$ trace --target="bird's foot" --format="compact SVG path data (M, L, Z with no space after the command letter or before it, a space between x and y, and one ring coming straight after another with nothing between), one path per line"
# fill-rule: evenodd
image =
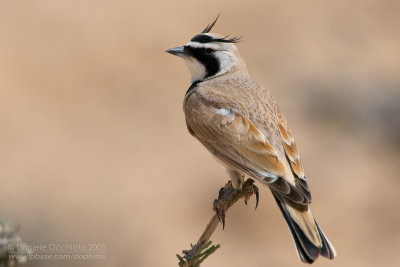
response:
M247 206L247 201L254 193L256 197L256 209L259 201L259 192L258 188L254 184L254 180L248 178L243 185L242 190L237 190L233 188L231 181L230 181L223 187L219 191L218 199L215 199L213 203L213 209L216 213L217 217L222 224L224 230L225 224L225 213L227 208L231 206L233 202L237 201L238 199L243 198Z
M218 196L218 199L215 199L213 203L213 209L216 213L216 215L218 219L222 224L224 230L225 224L225 211L229 205L230 199L232 199L232 195L237 194L238 190L234 189L230 180L224 187L220 188Z

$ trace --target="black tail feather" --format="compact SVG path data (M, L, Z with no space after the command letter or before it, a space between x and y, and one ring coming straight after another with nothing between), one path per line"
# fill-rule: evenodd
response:
M314 253L307 253L305 249L299 239L298 233L299 228L296 223L293 222L293 221L287 213L286 209L283 207L281 202L275 194L273 192L273 195L284 217L286 221L293 238L298 253L301 260L306 263L310 263L310 264L314 262L315 258L309 256L308 254L316 254ZM298 229L296 229L294 225L296 225ZM301 237L305 238L304 234L302 234L303 236Z
M312 263L321 255L330 259L333 259L335 255L335 252L332 246L326 238L322 231L316 222L315 222L319 232L322 242L322 247L318 247L313 244L307 237L298 225L290 216L286 208L284 203L279 199L279 196L272 192L279 207L288 225L294 241L299 256L302 261L306 263Z
M336 253L333 248L333 247L328 240L322 230L319 226L317 222L315 221L321 237L323 246L322 245L321 251L321 255L327 258L332 259L335 257Z

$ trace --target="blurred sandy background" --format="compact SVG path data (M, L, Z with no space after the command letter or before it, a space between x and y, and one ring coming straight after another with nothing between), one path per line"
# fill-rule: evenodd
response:
M177 266L176 254L196 241L212 214L212 203L220 187L228 180L225 171L187 131L182 110L182 99L191 79L182 61L163 51L185 43L222 12L214 32L244 37L239 46L254 80L269 88L285 113L299 145L313 195L313 213L339 253L336 261L318 260L314 266L400 266L400 163L400 4L397 0L375 1L354 0L322 1L122 1L26 1L0 1L0 217L12 219L21 225L20 235L29 244L104 243L107 247L107 260L98 262L70 261L31 261L26 266ZM223 246L205 262L204 266L305 266L298 260L288 229L270 193L263 189L259 208L254 212L254 199L247 208L242 202L229 211L225 230L218 229L211 240Z

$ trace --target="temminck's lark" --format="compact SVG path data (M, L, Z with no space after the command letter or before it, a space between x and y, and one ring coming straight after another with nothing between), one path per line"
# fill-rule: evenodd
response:
M183 58L191 73L192 83L184 96L184 109L187 127L190 133L196 138L218 159L226 166L233 185L236 189L240 190L246 177L253 178L270 189L290 229L299 257L303 262L310 263L317 259L319 255L332 259L336 256L335 250L324 234L314 218L309 207L311 196L307 181L300 158L299 152L285 118L279 109L274 99L269 92L250 78L245 62L240 55L235 43L240 39L226 37L210 32L218 18L202 32L195 36L184 46L170 49L165 51Z

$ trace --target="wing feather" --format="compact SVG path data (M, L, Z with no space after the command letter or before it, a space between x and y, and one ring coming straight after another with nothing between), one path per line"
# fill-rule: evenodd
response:
M193 113L187 121L189 131L207 147L209 151L226 164L232 168L239 170L254 178L258 178L262 182L266 183L271 189L296 203L307 204L308 200L307 196L300 190L284 179L286 170L285 165L285 159L278 156L277 152L264 135L252 122L242 115L229 109L219 109L203 105L200 112Z
M278 111L278 124L279 132L283 141L283 145L285 152L287 158L290 164L292 171L295 176L296 180L295 179L296 186L311 203L311 195L305 175L300 156L297 146L294 140L293 135L290 130L288 126L287 122L283 114Z
M186 122L193 132L195 136L213 152L218 151L221 157L228 157L240 164L252 169L256 173L260 176L264 173L272 173L280 176L285 174L285 167L279 158L275 150L261 132L248 119L241 115L232 111L225 112L219 112L219 109L203 106L203 110L202 114Z

